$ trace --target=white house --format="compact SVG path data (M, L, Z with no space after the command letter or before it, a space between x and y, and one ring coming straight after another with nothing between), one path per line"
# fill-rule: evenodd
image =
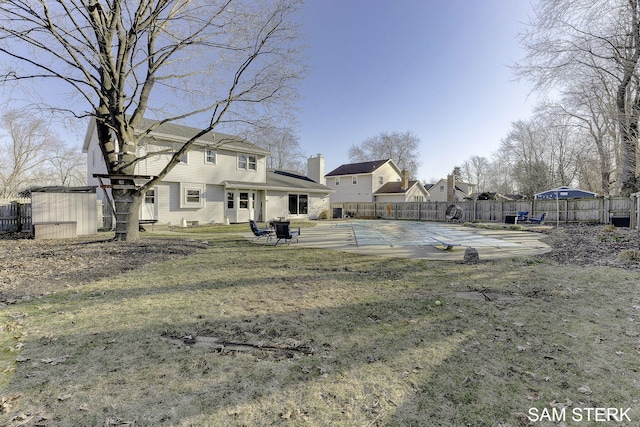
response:
M392 159L348 164L344 164L325 175L327 187L335 192L331 195L331 202L403 202L426 201L429 195L428 191L418 181L408 180L408 172L400 170Z
M215 132L211 132L198 139L179 164L174 167L157 185L146 192L140 211L140 219L165 224L179 225L185 222L194 224L247 222L251 219L266 221L277 218L304 219L316 219L321 212L329 209L329 197L332 191L321 183L324 161L321 155L308 159L310 169L315 171L316 181L300 174L266 169L266 158L270 152L240 138ZM150 155L136 165L136 175L153 176L160 172L170 159L172 153L199 130L194 128L173 124L162 124L139 144L139 156ZM84 140L83 152L87 153L87 180L89 185L100 185L94 174L106 174L107 170L98 143L95 122L92 118ZM146 119L140 128L147 129L153 122ZM98 190L99 197L106 198L103 191Z
M438 202L451 202L462 201L471 197L474 189L474 185L469 183L458 181L451 174L446 178L442 178L434 184L427 184L426 187L429 192L429 201Z

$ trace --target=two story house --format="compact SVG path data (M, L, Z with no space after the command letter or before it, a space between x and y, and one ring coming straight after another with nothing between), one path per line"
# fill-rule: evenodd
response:
M277 218L298 219L314 219L329 208L329 197L332 191L321 183L324 161L321 155L308 159L310 168L316 174L315 179L293 172L268 169L265 162L269 152L241 138L211 131L196 141L192 148L170 172L157 185L146 192L140 211L140 219L171 225L247 222L251 219L266 221ZM136 166L136 174L153 176L161 171L177 148L197 133L198 129L167 123L157 128L138 145L138 156L147 156ZM106 174L107 170L98 143L95 120L91 119L83 145L83 152L87 154L87 180L89 185L100 185L94 174ZM153 123L145 119L140 128L147 128ZM102 191L98 191L99 197L106 198Z
M335 192L331 195L331 202L418 202L427 200L429 193L422 184L414 180L409 180L407 171L401 171L392 159L356 163L344 164L325 175L326 185Z

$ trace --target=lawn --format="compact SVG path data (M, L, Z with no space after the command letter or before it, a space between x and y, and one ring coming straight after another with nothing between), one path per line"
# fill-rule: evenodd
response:
M154 264L44 297L1 307L0 343L4 362L1 425L109 426L122 425L153 426L495 426L562 425L551 421L562 416L566 425L601 425L587 408L631 408L617 425L640 425L639 394L640 304L637 272L601 267L561 267L533 258L506 259L475 264L374 257L309 248L256 245L236 235L206 235L212 248L180 259Z

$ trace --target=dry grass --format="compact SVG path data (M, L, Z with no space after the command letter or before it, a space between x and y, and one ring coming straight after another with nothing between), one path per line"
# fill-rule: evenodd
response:
M640 249L626 249L621 251L618 255L619 259L623 261L634 262L640 262Z
M638 407L640 329L637 273L608 268L562 267L523 258L471 265L403 259L387 259L305 248L255 245L242 239L222 235L213 239L212 249L184 258L146 267L57 294L3 308L1 339L4 359L15 361L5 368L4 414L0 420L8 425L121 425L130 421L142 426L290 425L295 426L439 426L526 426L529 407ZM628 413L635 424L640 418L639 410Z

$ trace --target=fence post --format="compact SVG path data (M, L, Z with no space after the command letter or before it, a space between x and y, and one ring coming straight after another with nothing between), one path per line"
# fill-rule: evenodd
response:
M21 203L17 202L15 202L16 204L16 208L17 228L17 232L22 232L22 214Z

